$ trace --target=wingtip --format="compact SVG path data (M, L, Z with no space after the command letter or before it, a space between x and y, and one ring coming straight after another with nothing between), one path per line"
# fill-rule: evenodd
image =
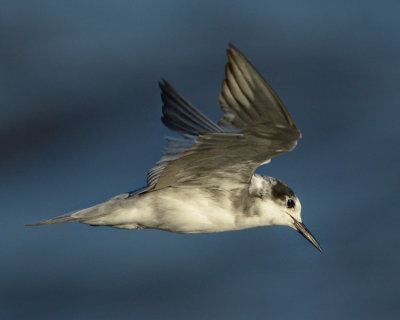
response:
M162 79L158 82L160 88L162 91L163 92L170 91L176 93L178 93L177 92L173 86L166 80L164 78L160 78Z
M228 47L226 51L228 58L232 53L232 51L236 50L236 48L232 43L228 43Z
M238 48L233 45L234 44L229 43L229 46L227 50L227 55L228 59L227 66L232 63L237 64L247 63L248 64L253 68L255 69L250 62Z
M238 55L243 55L239 49L234 45L231 43L228 44L228 48L227 50L228 56L231 55L240 54Z
M159 87L162 89L169 83L163 78L161 78L158 82Z
M233 45L230 41L228 44L228 50L231 49L236 49L235 45Z

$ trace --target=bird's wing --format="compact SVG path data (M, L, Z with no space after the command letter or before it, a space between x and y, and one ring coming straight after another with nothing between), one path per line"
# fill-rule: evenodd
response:
M183 138L166 137L167 144L164 150L164 155L149 172L147 176L147 183L149 187L155 186L161 174L167 165L171 162L178 159L188 148L195 144L195 138L202 132L223 132L223 129L203 114L181 95L167 82L164 80L159 83L162 92L161 96L163 103L162 114L162 122L169 128L180 134Z
M296 145L301 135L285 107L277 95L250 63L234 46L230 45L227 52L228 60L226 67L226 78L223 82L222 89L218 99L221 107L224 112L224 117L218 124L237 131L232 132L222 131L220 127L207 118L164 81L161 85L163 103L163 121L166 126L178 132L185 137L177 143L168 143L165 156L159 162L149 173L150 179L149 183L152 188L159 189L170 186L180 186L201 185L205 187L213 187L231 189L242 188L249 183L256 168L260 165L267 162L273 157L292 150ZM191 138L195 138L194 142L189 142Z

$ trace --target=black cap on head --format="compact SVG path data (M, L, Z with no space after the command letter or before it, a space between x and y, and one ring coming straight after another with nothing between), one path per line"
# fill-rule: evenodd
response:
M286 198L287 197L294 197L295 195L295 193L285 184L281 181L277 179L276 180L276 184L273 184L272 187L272 193L273 197L280 199L284 201Z

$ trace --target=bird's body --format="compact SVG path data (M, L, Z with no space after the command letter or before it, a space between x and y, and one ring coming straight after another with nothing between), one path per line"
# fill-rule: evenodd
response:
M205 233L232 230L237 229L232 207L227 198L226 192L219 191L219 196L218 200L212 190L200 190L197 188L187 188L183 190L171 187L167 187L153 192L147 192L131 196L128 194L123 194L92 208L90 212L77 212L70 218L92 225L104 225L127 229L142 229L147 228L158 229L180 233Z
M160 83L164 105L162 119L165 125L182 135L183 139L169 138L164 156L148 174L148 187L140 192L122 194L98 205L34 224L42 225L75 221L97 226L109 226L126 229L157 229L179 233L211 233L274 225L287 225L297 230L320 250L320 246L301 221L301 205L299 200L291 189L278 179L253 174L257 167L270 161L272 157L292 150L296 145L301 135L283 104L277 95L248 61L237 49L230 45L228 52L229 61L226 68L226 75L218 101L225 115L219 124L231 130L225 130L202 114L166 82Z
M127 193L119 195L103 203L56 218L41 222L41 224L48 224L77 221L96 226L110 226L125 229L142 229L149 228L181 233L207 233L228 231L279 224L280 215L274 215L274 204L272 199L262 200L259 195L262 190L274 187L273 183L283 183L273 178L254 175L248 189L249 193L243 197L239 194L221 189L213 188L208 189L195 187L181 188L167 187L159 190L134 194ZM263 215L261 211L269 211L270 215Z

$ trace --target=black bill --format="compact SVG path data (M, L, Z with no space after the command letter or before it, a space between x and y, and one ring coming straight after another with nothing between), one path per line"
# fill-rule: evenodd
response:
M317 241L311 233L303 223L298 221L297 220L293 218L294 222L294 225L297 231L311 243L321 252L322 252L322 248L321 247Z

